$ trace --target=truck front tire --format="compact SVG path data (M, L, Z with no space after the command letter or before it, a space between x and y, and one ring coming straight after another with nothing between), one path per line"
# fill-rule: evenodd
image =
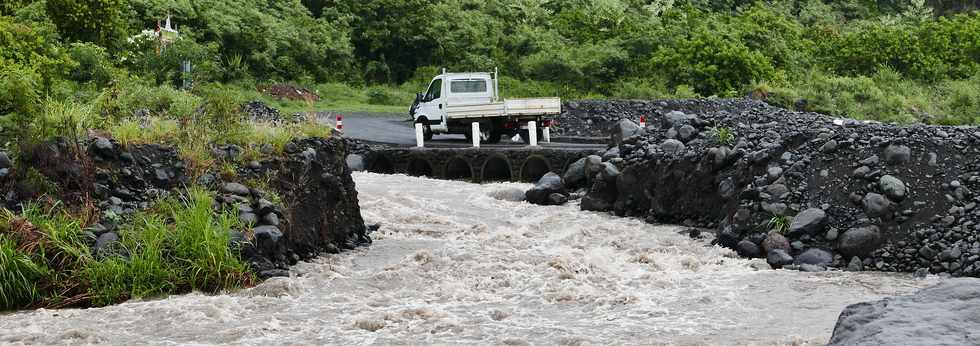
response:
M416 123L422 124L423 137L424 141L428 142L428 141L432 140L433 136L433 131L432 133L431 127L427 118L423 117L422 117L418 119L417 118Z

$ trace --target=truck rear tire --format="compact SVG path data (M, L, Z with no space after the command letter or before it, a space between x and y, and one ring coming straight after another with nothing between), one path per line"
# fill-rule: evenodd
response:
M530 139L529 130L524 129L519 132L521 138L525 144L530 145ZM536 128L537 139L540 143L543 137L543 133L542 129L538 128L537 130Z
M486 142L490 144L495 144L500 142L502 134L500 132L496 131L491 131L490 135Z

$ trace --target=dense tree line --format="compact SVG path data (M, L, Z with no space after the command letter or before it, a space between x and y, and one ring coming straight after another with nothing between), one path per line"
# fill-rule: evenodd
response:
M980 18L977 1L923 0L721 0L192 0L12 0L0 5L0 61L6 73L37 82L42 93L57 89L59 78L78 84L105 84L121 71L158 83L172 83L180 78L179 60L192 60L195 80L249 85L257 81L286 80L306 83L341 81L355 85L398 84L427 78L438 66L456 70L489 70L496 67L531 94L556 92L571 97L649 97L679 95L732 96L752 92L767 94L798 83L844 78L847 83L885 73L925 86L980 77ZM142 30L151 29L169 13L183 38L160 54ZM807 90L779 93L799 97Z

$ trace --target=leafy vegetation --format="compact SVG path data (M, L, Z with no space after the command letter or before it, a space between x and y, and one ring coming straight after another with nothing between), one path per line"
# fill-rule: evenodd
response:
M736 137L733 131L726 127L713 127L709 129L709 131L713 137L717 140L719 144L730 146L734 146Z
M767 222L766 226L767 226L769 230L774 231L781 234L785 234L789 227L789 220L786 216L782 215L773 215Z
M858 118L906 122L920 121L949 124L975 123L980 96L980 20L975 3L926 0L852 1L794 0L600 0L529 1L525 0L402 0L356 1L292 0L272 2L253 0L164 1L148 0L16 0L0 7L0 113L31 118L47 98L85 103L98 99L102 107L94 107L119 119L130 114L137 103L157 114L188 116L205 103L211 117L227 115L213 102L239 100L228 95L271 101L288 113L316 109L402 112L440 66L456 71L501 69L503 90L511 96L558 95L565 98L738 96L751 95L779 105ZM324 99L312 105L272 99L255 91L259 85L288 80L317 90ZM181 38L163 48L152 31L170 13ZM181 73L181 61L191 62L192 73ZM179 91L185 79L194 81L191 91Z

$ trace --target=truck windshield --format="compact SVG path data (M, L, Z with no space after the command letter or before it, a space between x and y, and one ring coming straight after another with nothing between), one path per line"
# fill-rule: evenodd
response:
M441 97L441 87L442 79L436 79L432 81L426 95L426 100L433 100L437 99Z
M450 88L452 93L482 93L487 91L487 85L486 80L480 79L463 79L459 80L452 80L450 84Z

